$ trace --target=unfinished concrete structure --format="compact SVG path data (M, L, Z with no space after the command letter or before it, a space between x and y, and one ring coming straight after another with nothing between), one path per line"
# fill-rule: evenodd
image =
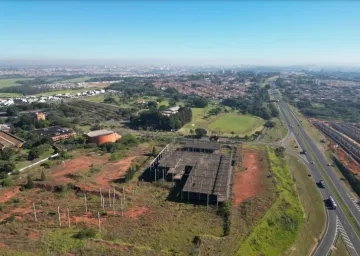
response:
M221 154L221 145L216 143L192 142L194 143L188 143L181 147L175 148L171 145L167 145L152 162L150 166L150 174L153 180L161 179L173 182L174 185L180 186L181 190L181 196L182 200L197 200L215 203L223 202L230 198L230 186L232 174L232 153L228 156Z

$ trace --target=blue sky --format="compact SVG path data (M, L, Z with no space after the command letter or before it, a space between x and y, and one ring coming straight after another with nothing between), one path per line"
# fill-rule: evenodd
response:
M360 65L360 2L354 1L302 1L227 1L161 1L86 1L0 1L0 59L76 59L130 61L164 61L168 63L197 64L201 63L226 64L265 64L269 65L296 64L333 64Z

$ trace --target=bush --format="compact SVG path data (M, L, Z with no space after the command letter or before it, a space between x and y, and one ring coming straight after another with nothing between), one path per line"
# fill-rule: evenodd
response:
M2 185L5 187L8 187L12 185L13 183L13 181L9 178L7 178L2 181Z
M200 138L204 136L206 136L207 132L205 129L201 128L197 128L195 131L197 137Z
M280 158L284 157L285 148L283 147L277 147L275 150L275 155L278 157L282 157Z
M92 229L88 228L81 230L73 236L75 237L73 238L81 239L94 238L96 235L96 231Z
M44 171L41 173L40 181L45 181L46 179L46 177Z

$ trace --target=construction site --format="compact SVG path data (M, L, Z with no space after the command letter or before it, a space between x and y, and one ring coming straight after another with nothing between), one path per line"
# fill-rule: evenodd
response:
M230 186L232 177L232 149L226 154L222 153L222 148L220 144L208 142L192 142L177 147L173 145L169 144L157 155L151 163L149 169L150 180L155 181L160 179L173 183L174 187L179 188L180 192L179 195L181 200L186 201L196 201L209 203L222 203L230 198L231 190Z

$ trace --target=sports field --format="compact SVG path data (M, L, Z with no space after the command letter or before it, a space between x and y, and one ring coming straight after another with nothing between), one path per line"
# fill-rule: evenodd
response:
M221 113L216 116L205 117L206 113L209 109L207 108L192 108L193 118L191 123L185 125L179 132L183 134L189 134L191 129L202 128L206 129L209 133L219 134L227 136L236 136L234 135L243 136L248 135L262 129L265 121L263 119L253 116L248 115L244 115L233 112L225 113Z

